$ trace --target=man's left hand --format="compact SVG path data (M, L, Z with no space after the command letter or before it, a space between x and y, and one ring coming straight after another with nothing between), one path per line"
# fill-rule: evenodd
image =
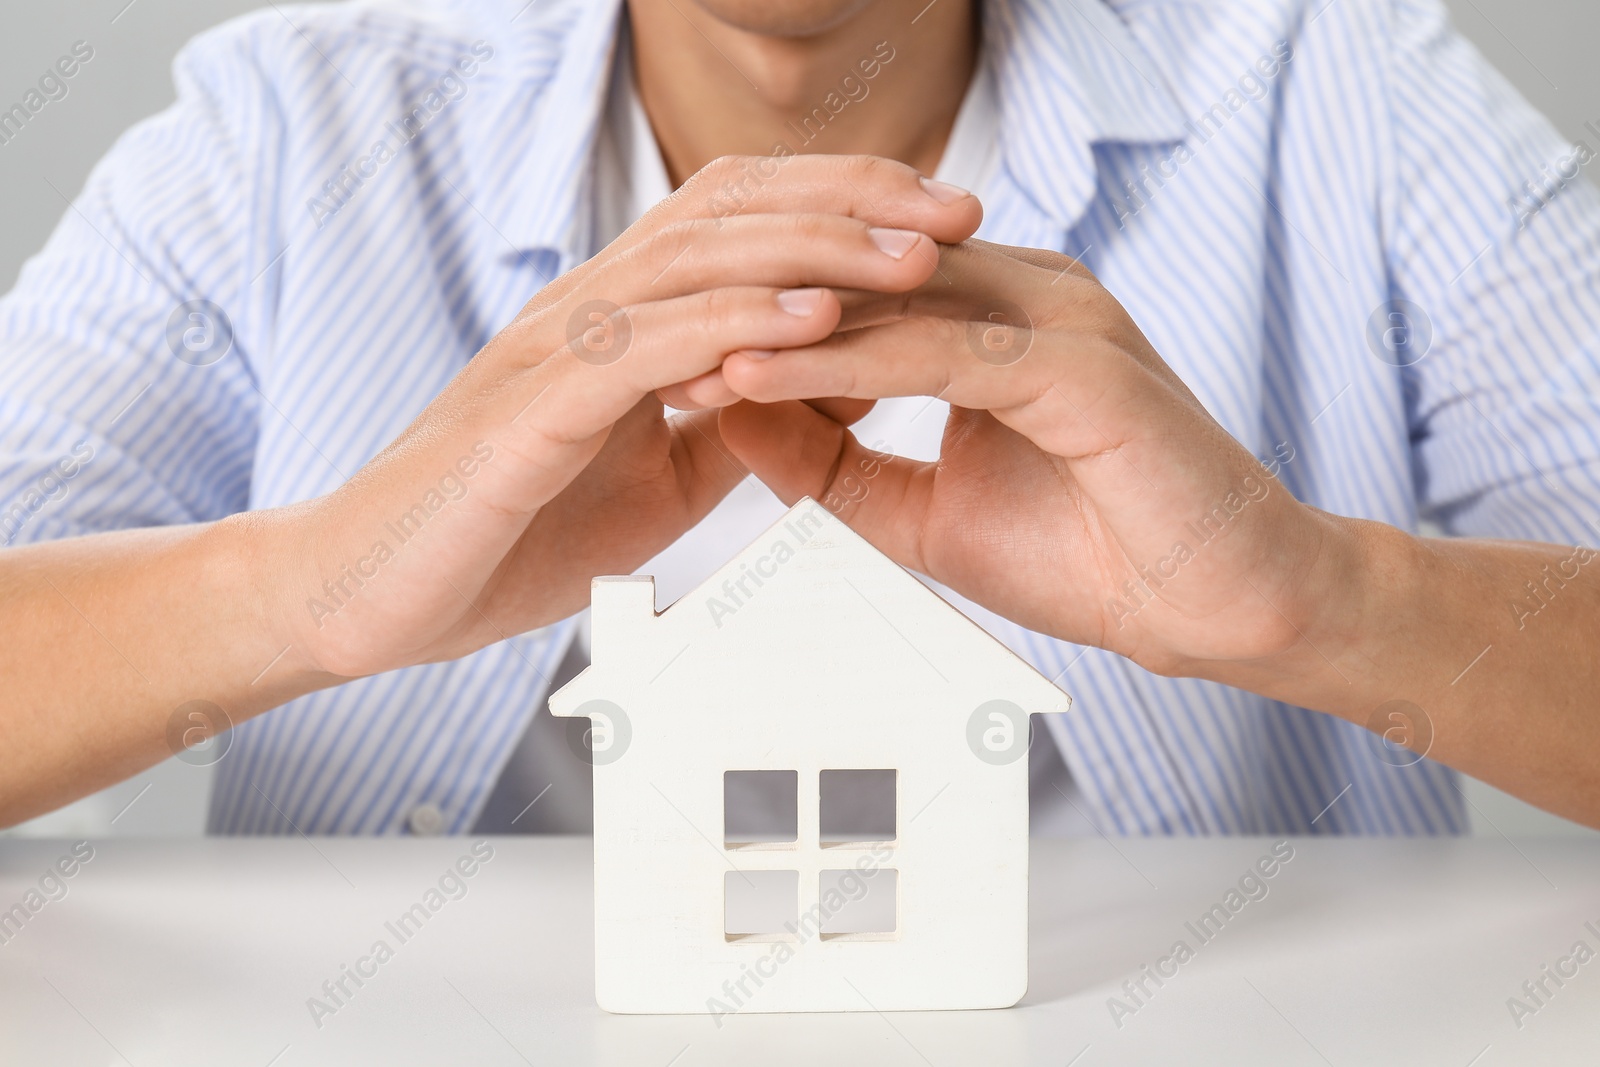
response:
M839 499L839 516L897 561L1038 632L1115 651L1158 673L1228 676L1220 661L1258 666L1315 641L1338 642L1321 620L1360 618L1359 584L1346 580L1359 557L1350 523L1297 502L1250 452L1225 431L1156 352L1123 308L1080 263L1059 254L971 241L941 248L939 270L913 294L845 293L841 330L820 344L770 354L734 353L719 372L680 388L691 402L727 404L720 420L725 444L783 499ZM879 457L863 448L843 424L802 401L836 397L866 401L914 394L945 399L951 405L939 460L931 463ZM849 492L834 483L853 477Z

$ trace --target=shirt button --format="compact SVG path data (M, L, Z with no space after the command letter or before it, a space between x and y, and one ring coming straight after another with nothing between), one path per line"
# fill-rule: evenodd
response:
M444 816L438 806L432 803L423 803L414 807L410 812L408 818L408 826L413 834L421 836L436 836L443 830Z

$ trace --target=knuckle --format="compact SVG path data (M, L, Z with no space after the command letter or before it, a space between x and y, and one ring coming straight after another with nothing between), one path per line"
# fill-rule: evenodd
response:
M908 320L912 318L915 301L915 294L909 290L896 294L892 294L888 296L885 314L888 320L892 322L899 322Z
M676 251L691 241L698 231L700 220L691 218L671 220L652 236L651 243L656 251L666 250Z
M906 191L915 188L919 175L915 169L896 160L872 155L840 156L839 177L858 189L862 202L858 208L863 217L877 221L885 219L885 209L879 205L883 198L904 195Z
M536 450L545 453L560 453L582 443L592 435L586 432L581 432L570 426L564 420L558 419L531 422L525 433L532 439L531 443Z
M916 172L909 166L898 161L875 155L856 155L844 157L843 167L866 181L881 182L905 181L912 179Z
M1062 300L1042 302L1041 321L1052 326L1071 322L1100 331L1112 323L1121 311L1121 306L1095 277L1087 272L1069 269L1067 275L1053 287L1061 292Z
M746 206L764 181L770 160L759 157L739 155L726 155L715 158L690 177L677 196L691 201L695 212L716 215L735 213Z
M704 166L693 178L701 184L718 183L727 179L742 170L745 165L745 157L730 154L716 157Z
M727 157L716 157L687 178L675 193L677 199L697 198L707 189L715 186L721 175L725 173Z
M1085 280L1098 284L1096 277L1082 261L1064 253L1050 252L1049 257L1050 265L1055 269Z
M720 332L725 330L737 321L745 304L734 291L726 288L717 288L703 292L700 297L701 306L699 310L703 325L709 332Z
M641 262L658 270L685 253L701 235L702 219L677 219L666 224L649 237L637 250Z
M808 247L813 247L818 243L838 238L838 227L833 217L813 214L786 216L781 223L788 232L785 236L795 240L806 242ZM860 224L861 233L865 232L865 224Z

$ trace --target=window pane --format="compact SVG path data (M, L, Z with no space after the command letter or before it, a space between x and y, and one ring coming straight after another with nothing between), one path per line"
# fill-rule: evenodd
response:
M798 871L762 870L758 871L726 871L724 877L725 919L725 934L730 939L772 940L790 938L798 917Z
M893 933L897 928L897 911L898 873L895 868L870 868L865 869L825 870L820 871L819 902L823 918L821 930L823 935Z
M797 842L797 823L798 773L793 770L729 770L724 775L724 837L726 847Z
M820 775L820 835L824 844L867 841L890 841L896 838L896 794L897 772L892 769L823 770Z

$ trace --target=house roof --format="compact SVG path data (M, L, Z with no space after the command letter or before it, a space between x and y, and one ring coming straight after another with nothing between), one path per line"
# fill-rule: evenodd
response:
M885 641L903 642L943 679L951 663L979 659L1028 712L1066 712L1071 699L975 622L856 533L815 500L807 496L702 583L659 614L655 609L654 580L646 575L597 577L593 583L594 663L549 698L552 714L571 717L582 703L605 696L610 684L642 672L647 679L663 667L659 660L694 646L699 638L739 625L775 625L769 608L826 620L869 609L881 619ZM745 613L752 604L761 604L763 610Z

